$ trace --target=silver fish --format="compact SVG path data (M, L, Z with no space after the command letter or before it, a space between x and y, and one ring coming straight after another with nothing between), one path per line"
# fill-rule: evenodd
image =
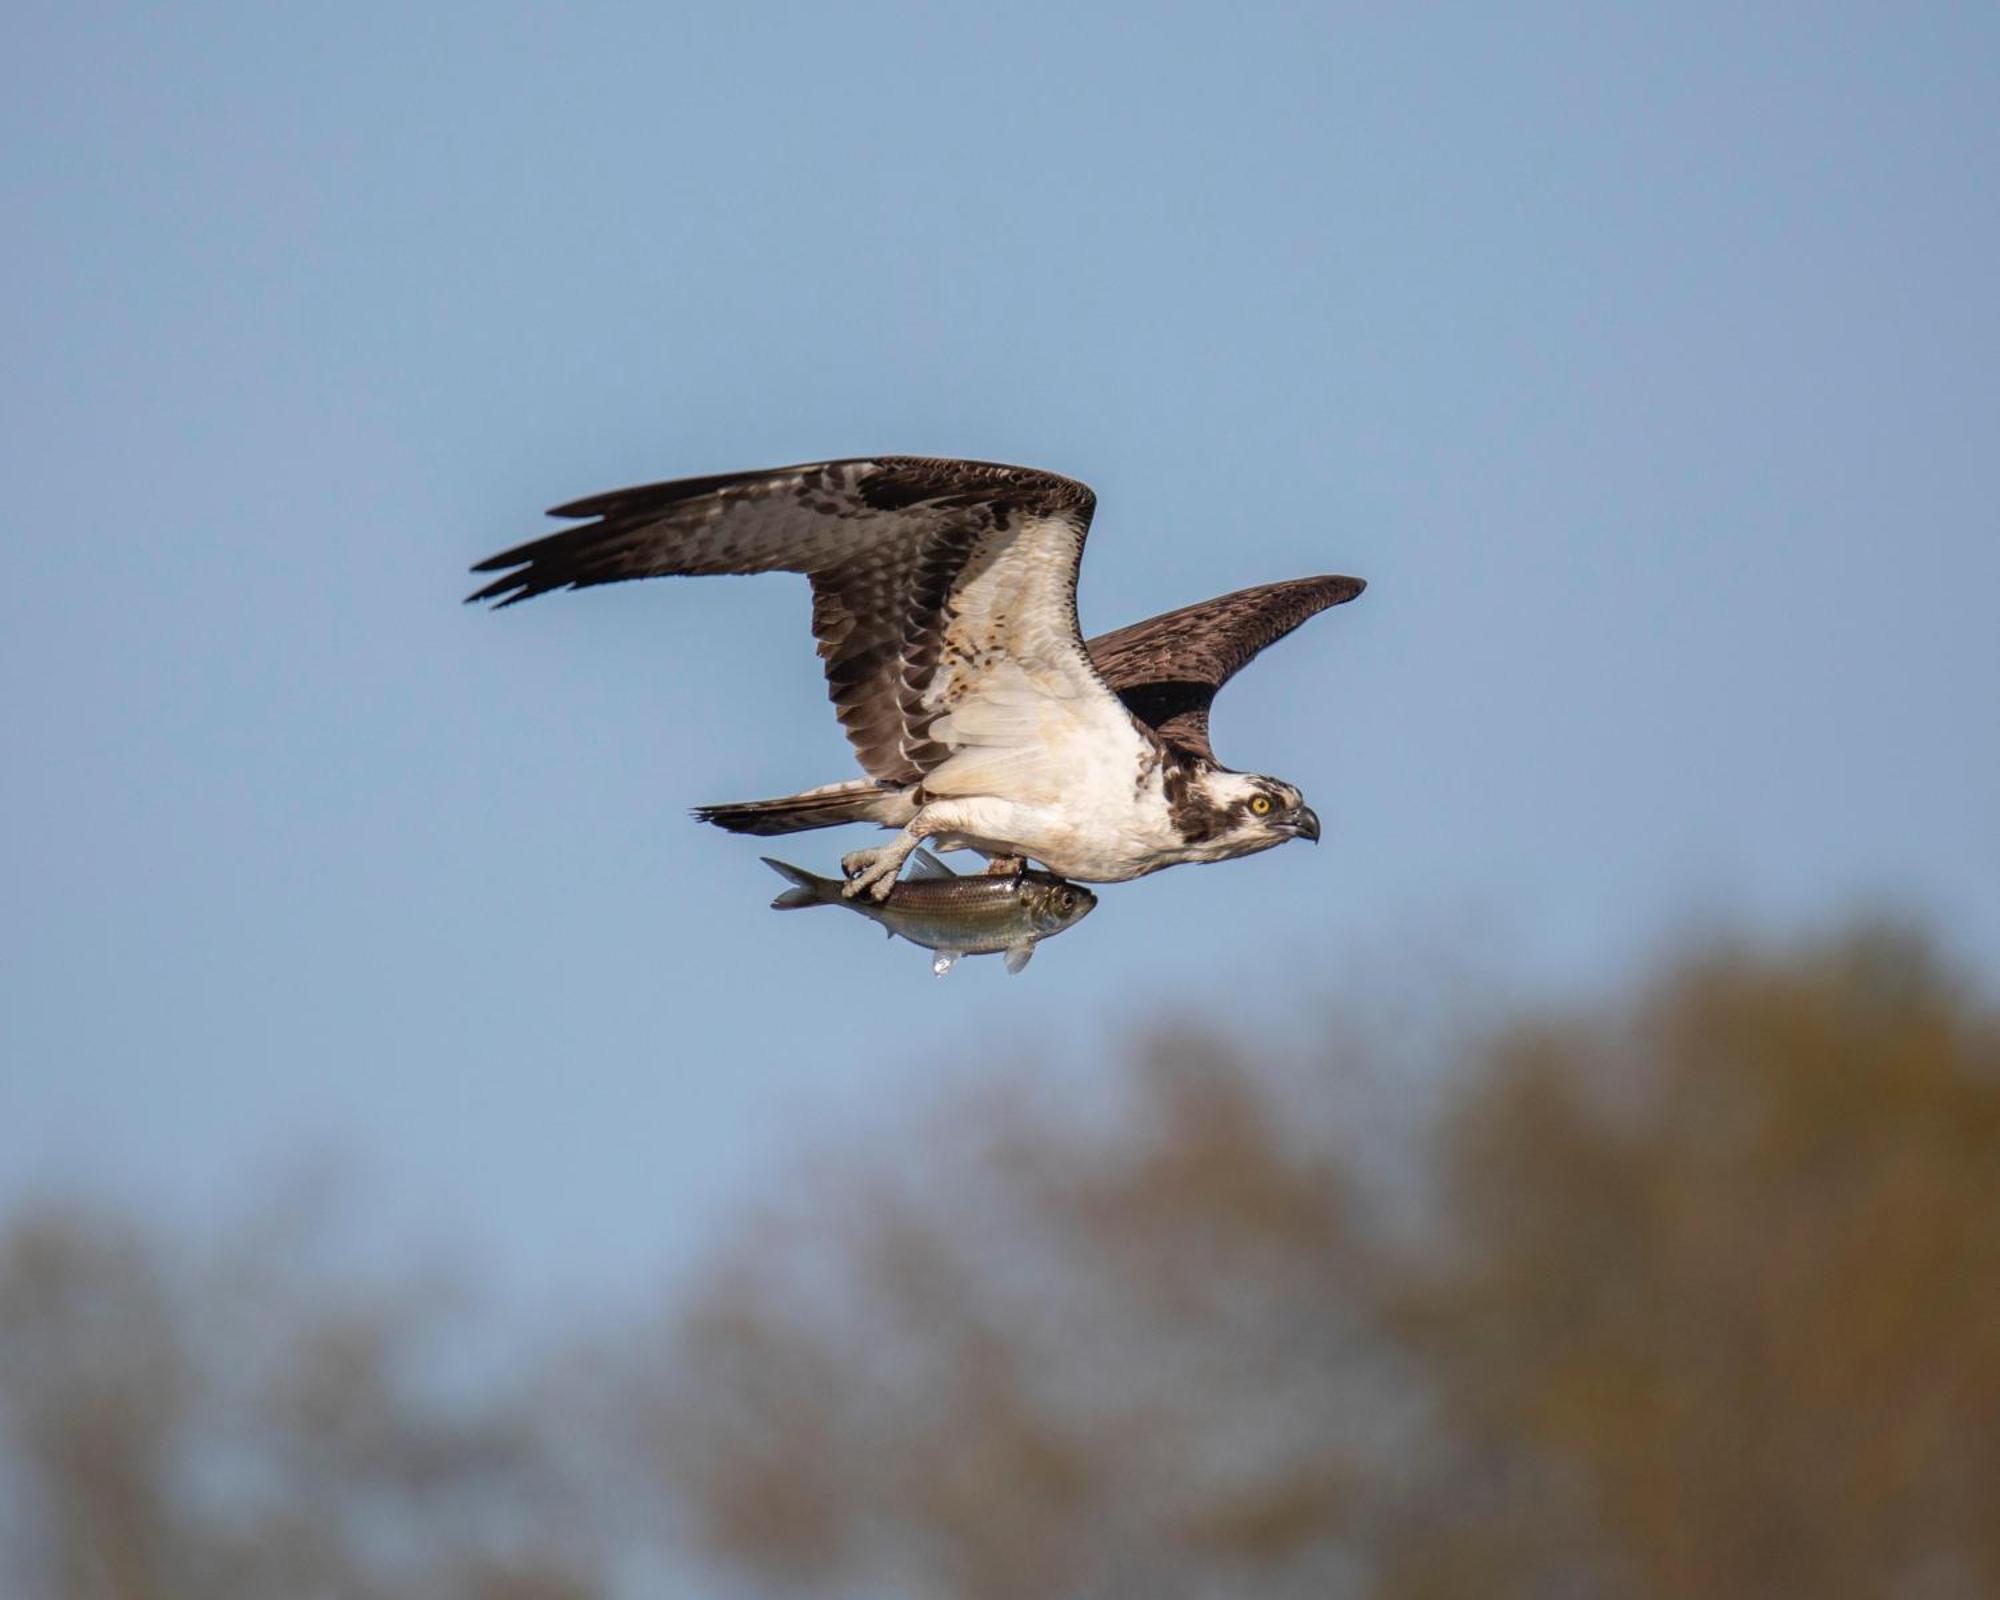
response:
M962 955L1005 952L1007 972L1017 973L1027 966L1037 942L1072 927L1094 908L1098 899L1089 889L1040 871L1026 870L1011 874L957 875L926 850L918 849L909 876L897 882L886 901L844 897L842 883L768 857L763 861L795 886L772 901L773 909L797 909L820 905L841 905L884 926L891 937L898 935L936 952L932 971L942 977Z

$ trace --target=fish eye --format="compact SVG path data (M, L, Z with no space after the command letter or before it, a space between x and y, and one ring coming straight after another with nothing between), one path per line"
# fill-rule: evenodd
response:
M1249 809L1255 815L1261 817L1268 815L1273 810L1273 802L1269 796L1265 794L1259 793L1252 796L1249 802Z

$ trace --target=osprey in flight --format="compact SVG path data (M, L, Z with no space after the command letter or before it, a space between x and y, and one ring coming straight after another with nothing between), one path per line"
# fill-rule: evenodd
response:
M1245 589L1083 641L1075 585L1096 497L1085 484L1039 470L960 460L883 456L621 489L556 507L550 515L587 521L486 559L472 570L502 573L468 599L504 606L553 590L656 576L800 571L812 582L812 624L835 708L866 776L781 798L702 807L695 815L732 831L766 836L866 820L902 831L890 844L846 856L847 892L887 897L906 858L927 839L944 851L969 848L1002 862L1038 861L1059 876L1093 882L1125 881L1179 863L1225 860L1321 833L1319 820L1293 785L1221 766L1208 742L1208 708L1220 687L1258 653L1316 613L1360 594L1363 580L1331 575Z

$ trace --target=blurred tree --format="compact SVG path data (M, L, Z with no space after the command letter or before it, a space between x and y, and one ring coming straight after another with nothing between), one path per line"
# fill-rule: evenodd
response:
M165 1492L174 1440L185 1416L195 1379L153 1265L132 1235L114 1228L92 1233L81 1222L41 1216L18 1223L8 1233L0 1260L0 1395L4 1395L11 1536L35 1555L36 1571L21 1575L43 1594L67 1596L143 1597L168 1592L175 1563L171 1515Z
M1421 1228L1359 1189L1325 1104L1209 1041L1161 1035L1142 1048L1133 1102L1095 1133L1018 1101L977 1104L925 1134L899 1183L858 1175L817 1186L789 1223L765 1221L722 1258L650 1379L648 1444L663 1486L708 1551L772 1586L975 1597L1228 1594L1884 1596L2000 1593L2000 1029L1920 941L1867 930L1793 959L1725 949L1674 968L1620 1016L1541 1018L1472 1052L1456 1104L1431 1145Z
M590 1557L526 1410L455 1372L468 1329L446 1317L447 1302L413 1287L375 1296L316 1273L298 1239L261 1234L253 1252L203 1267L119 1221L77 1209L51 1208L19 1218L0 1237L0 1484L8 1510L1 1592L29 1600L225 1600L323 1596L351 1600L421 1595L456 1600L582 1600L598 1592Z
M200 1258L100 1213L46 1207L0 1233L0 1593L29 1600L438 1596L448 1600L585 1600L616 1570L657 1593L691 1548L756 1590L1008 1600L1023 1596L1680 1596L1949 1597L2000 1593L2000 1021L1920 940L1866 929L1788 958L1722 947L1672 967L1623 1008L1525 1019L1459 1057L1448 1108L1384 1161L1380 1134L1440 1081L1396 1072L1396 1042L1343 1029L1304 1062L1257 1058L1186 1032L1142 1041L1123 1093L1093 1108L1039 1103L1015 1082L948 1103L877 1155L790 1180L784 1208L745 1222L661 1325L608 1319L558 1372L495 1361L479 1326L431 1284L363 1292L280 1227ZM1352 1091L1357 1073L1396 1102L1371 1121Z
M1874 929L1788 962L1723 950L1684 966L1625 1017L1524 1027L1502 1042L1450 1132L1444 1170L1453 1229L1451 1254L1418 1270L1394 1306L1397 1331L1423 1365L1459 1458L1416 1507L1437 1514L1432 1534L1393 1551L1398 1593L1551 1593L1558 1580L1592 1593L1850 1596L2000 1594L2000 1028L1919 940Z
M1351 1535L1366 1517L1371 1444L1401 1430L1408 1384L1365 1308L1375 1268L1358 1236L1351 1186L1325 1129L1211 1041L1161 1035L1142 1051L1133 1097L1098 1128L997 1091L955 1108L902 1144L895 1159L815 1185L798 1211L762 1220L724 1254L644 1381L645 1443L668 1498L686 1509L693 1540L776 1587L1005 1600L1026 1596L1327 1595L1354 1575Z

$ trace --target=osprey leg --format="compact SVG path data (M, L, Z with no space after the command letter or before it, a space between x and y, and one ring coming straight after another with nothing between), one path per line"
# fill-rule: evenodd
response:
M875 900L886 900L906 859L917 847L924 835L913 835L906 829L887 845L850 852L842 858L842 867L846 880L842 890L844 897L853 898L867 890Z
M842 858L842 869L847 879L842 892L850 899L868 891L876 901L886 900L906 859L925 841L935 835L955 833L969 825L964 802L942 801L924 805L896 837L883 846L851 852Z

